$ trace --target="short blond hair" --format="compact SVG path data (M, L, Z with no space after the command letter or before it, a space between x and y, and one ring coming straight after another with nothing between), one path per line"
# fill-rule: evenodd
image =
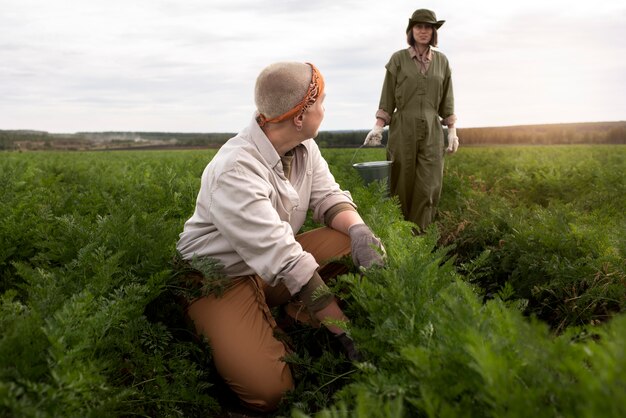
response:
M257 78L255 88L255 102L258 112L263 115L268 119L274 118L287 112L300 102L307 93L308 87L311 82L312 70L311 66L304 63L296 62L279 62L270 65L263 69Z

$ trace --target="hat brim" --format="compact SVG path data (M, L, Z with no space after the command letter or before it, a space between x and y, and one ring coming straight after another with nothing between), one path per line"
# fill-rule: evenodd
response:
M445 22L445 20L435 21L437 22L427 21L417 21L409 20L409 23L407 27L406 32L408 33L415 24L422 23L426 23L431 24L435 27L433 28L439 29Z

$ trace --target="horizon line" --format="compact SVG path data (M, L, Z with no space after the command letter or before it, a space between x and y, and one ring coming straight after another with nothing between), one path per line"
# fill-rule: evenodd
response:
M23 128L25 129L0 129L0 132L24 132L41 133L57 135L70 135L83 134L106 133L165 133L188 134L235 134L240 131L177 131L167 130L163 131L153 130L103 130L85 131L63 132L55 132L43 130ZM469 126L456 128L460 130L473 129L515 128L522 127L552 126L559 125L601 124L613 124L626 123L626 120L612 120L614 121L559 122L504 125L478 126ZM369 131L370 128L359 129L349 128L344 129L333 129L321 130L318 132L342 132Z

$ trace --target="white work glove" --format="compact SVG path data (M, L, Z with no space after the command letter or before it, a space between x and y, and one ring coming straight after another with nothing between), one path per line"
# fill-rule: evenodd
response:
M384 247L380 239L375 236L368 226L363 223L361 224L355 224L349 227L348 232L351 239L351 253L354 264L358 267L368 268L373 265L384 266L385 262L384 258L386 254Z
M376 125L375 125L372 130L368 133L363 144L365 146L377 146L381 145L383 131L383 127Z
M447 152L450 153L455 153L457 150L459 146L459 141L458 137L456 133L456 128L448 128L448 145Z

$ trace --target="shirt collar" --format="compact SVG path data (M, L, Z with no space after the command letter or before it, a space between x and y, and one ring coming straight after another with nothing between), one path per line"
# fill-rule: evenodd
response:
M410 55L412 59L416 59L419 60L419 56L415 47L413 46L409 46L408 49ZM429 47L427 52L424 58L425 61L428 62L432 61L432 47Z
M255 114L252 119L248 128L250 134L249 137L269 166L273 168L280 163L282 167L282 160L271 142L259 125L256 118L259 114L255 112ZM301 143L294 148L294 151L306 147L303 142Z
M272 144L258 124L256 118L257 114L255 113L249 125L248 130L249 128L251 142L255 145L264 159L271 167L275 167L281 160L279 155Z

